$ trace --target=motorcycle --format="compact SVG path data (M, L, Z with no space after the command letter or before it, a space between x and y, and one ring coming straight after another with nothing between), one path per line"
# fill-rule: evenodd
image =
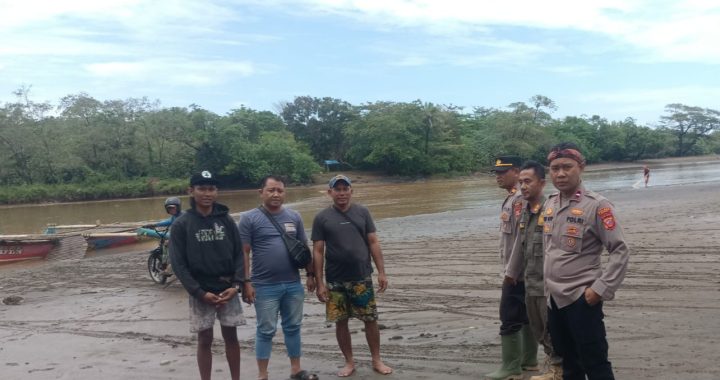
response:
M148 271L151 278L154 282L161 285L166 283L169 277L173 277L173 274L169 260L169 252L167 244L169 229L159 229L156 227L152 226L150 227L142 227L137 230L137 234L141 236L147 236L159 239L159 243L157 247L150 252L147 263Z

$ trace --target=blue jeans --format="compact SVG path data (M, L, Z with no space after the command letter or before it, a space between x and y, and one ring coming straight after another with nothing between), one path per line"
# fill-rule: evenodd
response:
M256 295L255 306L257 322L256 337L256 359L261 360L269 359L272 348L272 341L277 329L278 314L280 315L286 349L290 358L299 358L301 354L301 327L303 314L304 290L302 283L298 281L289 283L265 284L255 284Z

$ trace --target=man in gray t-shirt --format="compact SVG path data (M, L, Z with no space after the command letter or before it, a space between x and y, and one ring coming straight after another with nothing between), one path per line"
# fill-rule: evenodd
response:
M304 292L298 270L292 263L281 234L285 233L303 242L307 241L301 217L297 212L283 207L285 196L285 184L282 178L275 176L268 176L262 180L259 192L263 203L260 207L243 214L239 225L245 259L246 276L243 295L246 302L255 304L257 324L255 348L259 379L267 379L269 359L272 349L272 340L277 330L278 314L281 318L284 340L291 363L291 378L304 379L317 379L317 376L302 370L300 365L301 349L301 328L303 313ZM310 292L315 291L315 280L312 263L306 267L307 275L307 287ZM252 253L252 277L249 271L250 253ZM273 218L283 231L279 231L269 218Z
M345 366L336 374L340 377L351 376L355 371L355 367L348 321L352 317L362 320L365 325L365 333L371 353L373 370L381 374L390 374L393 370L382 362L380 355L380 337L377 319L377 310L372 280L371 257L378 271L379 292L383 292L388 284L384 268L384 260L371 215L366 207L351 203L352 190L350 179L342 174L332 178L329 183L328 195L333 199L333 205L319 212L314 219L312 232L313 248L313 259L317 276L317 294L320 301L326 303L326 316L328 322L335 322L337 340L345 359ZM327 284L322 279L325 271Z
M313 241L325 241L325 275L328 282L349 281L361 281L370 276L373 270L371 264L371 256L368 251L368 247L363 236L377 231L368 209L360 205L353 204L344 213L333 207L326 208L316 215L313 225Z

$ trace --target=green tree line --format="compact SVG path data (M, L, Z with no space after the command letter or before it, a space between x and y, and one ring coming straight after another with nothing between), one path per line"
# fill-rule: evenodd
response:
M337 98L301 96L280 105L278 113L241 107L221 116L194 104L187 107L161 107L159 102L141 98L98 100L85 93L64 96L56 105L32 101L27 86L15 91L16 100L0 106L0 203L7 203L132 197L183 192L189 174L201 168L214 171L233 187L252 186L267 173L285 174L292 184L311 183L313 174L322 171L325 159L339 161L342 169L380 170L390 175L414 176L463 174L487 168L495 155L510 153L542 161L550 146L560 141L571 141L580 145L590 163L606 161L630 161L649 158L720 153L720 114L717 110L670 103L654 128L639 125L631 117L621 121L610 121L599 116L573 116L554 118L551 114L558 108L551 99L538 94L525 102L516 102L503 109L476 107L471 110L425 102L376 102L354 105Z

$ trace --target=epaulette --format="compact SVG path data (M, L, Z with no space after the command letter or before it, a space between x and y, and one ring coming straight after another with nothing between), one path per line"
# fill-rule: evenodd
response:
M598 193L591 190L587 190L586 188L584 195L595 200L600 201L606 199L605 197Z
M561 193L557 192L555 193L551 194L548 196L548 200L549 199L556 197Z

